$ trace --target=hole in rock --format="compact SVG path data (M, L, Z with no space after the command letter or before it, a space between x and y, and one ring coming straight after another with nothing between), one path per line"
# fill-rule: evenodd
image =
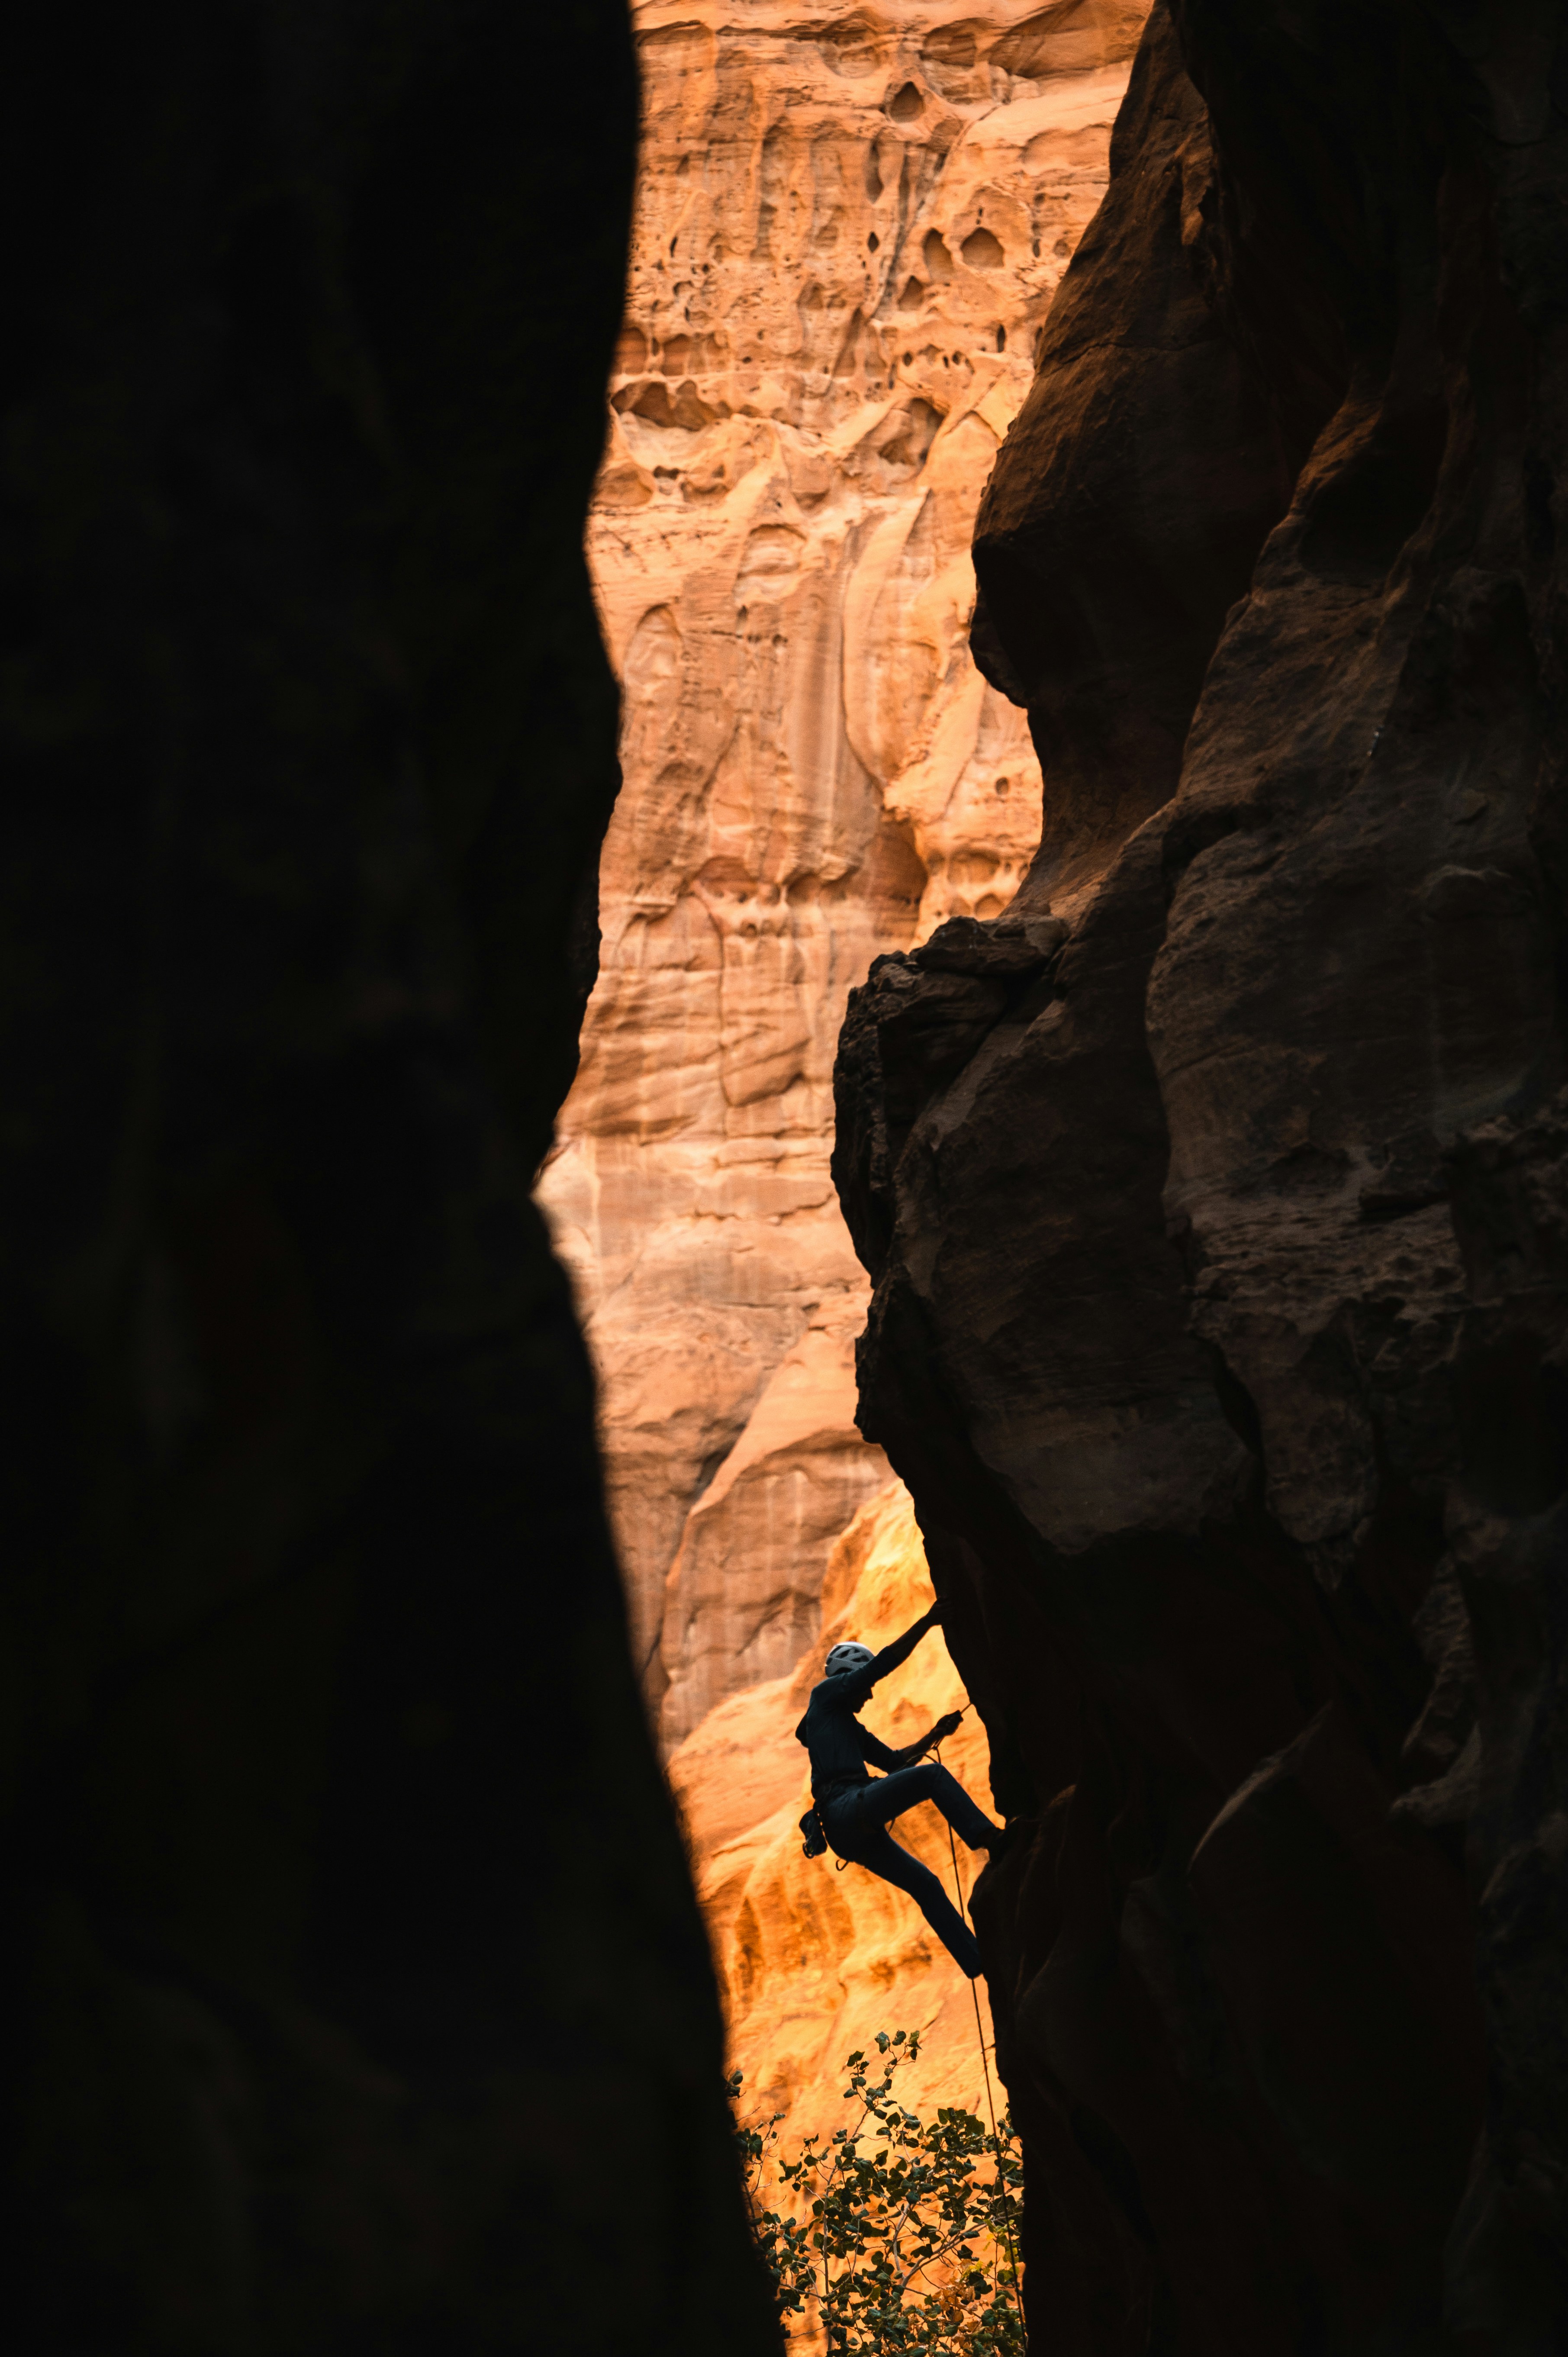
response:
M668 384L657 380L642 387L630 405L631 412L652 425L693 432L714 420L718 413L702 401L690 380L680 385L672 401Z
M874 71L879 60L879 27L869 18L853 15L821 29L815 36L826 62L840 75L853 79L862 79Z
M962 242L961 253L966 266L974 269L993 269L1001 266L1004 258L1001 243L991 231L983 227L976 227Z
M874 231L868 233L866 242L868 251L874 253L878 251L880 242L876 232Z
M652 481L639 468L633 466L612 466L601 473L595 496L599 504L609 510L641 507L649 503L654 496Z
M916 398L897 419L895 434L879 449L878 456L887 466L914 469L923 463L942 422L942 413L924 398Z
M923 298L924 288L918 280L912 276L907 281L898 299L899 307L905 310L915 310L919 308Z
M933 281L944 281L951 278L953 268L952 259L945 242L940 233L933 230L927 233L922 244L922 253L926 267Z
M901 122L912 120L921 113L924 102L922 93L912 81L906 81L887 102L887 112L893 120Z
M972 67L976 61L977 48L974 27L971 24L961 23L934 29L922 45L922 56L940 65L962 69Z
M1005 350L1006 340L1006 327L999 325L995 331L996 349L999 352Z

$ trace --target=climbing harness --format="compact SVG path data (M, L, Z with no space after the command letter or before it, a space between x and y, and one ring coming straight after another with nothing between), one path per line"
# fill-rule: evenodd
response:
M798 1823L802 1838L802 1855L810 1860L824 1855L829 1846L817 1803L813 1803ZM848 1861L840 1857L835 1863L835 1871L842 1872Z
M1000 2147L992 2083L975 1982L971 1980L970 1985L984 2082L993 2151L1000 2169ZM1004 2220L1004 2228L1010 2262L1012 2287L1021 2330L1024 2324L1018 2263L1010 2220ZM956 1899L961 1915L966 1910L952 1826L950 1822L948 1829ZM936 1759L941 1764L940 1744L933 1747ZM963 1707L965 1713L972 1706L966 1704Z

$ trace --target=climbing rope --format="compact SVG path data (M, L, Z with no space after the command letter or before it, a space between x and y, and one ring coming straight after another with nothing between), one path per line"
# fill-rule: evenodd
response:
M1001 2153L994 2103L976 1982L971 1979L970 1986L985 2087L993 2152L1000 2178ZM1012 2287L1021 2330L1025 2330L1018 2266L1010 2218L1004 2214L1004 2228L1010 2262ZM966 1912L953 1829L950 1822L948 1831L957 1903L961 1917ZM938 1763L942 1764L940 1744L932 1748Z

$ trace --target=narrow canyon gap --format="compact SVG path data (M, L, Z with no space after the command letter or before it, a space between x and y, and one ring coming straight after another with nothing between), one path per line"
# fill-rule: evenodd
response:
M849 991L879 955L925 941L950 918L998 916L1026 874L1040 833L1040 778L1025 714L977 670L969 651L973 518L1001 440L1030 388L1034 347L1069 256L1104 194L1111 132L1147 8L1142 0L1045 17L1026 0L907 0L866 13L787 0L636 0L644 124L625 322L612 379L610 431L587 533L594 587L623 687L622 787L600 862L601 963L573 1087L538 1191L572 1276L599 1373L607 1484L642 1677L686 1820L748 2107L786 2114L785 2140L842 2122L842 2057L882 2029L919 2027L926 2040L914 2101L984 2104L970 1990L910 1903L874 1879L801 1859L806 1760L791 1731L833 1636L892 1636L931 1599L908 1494L855 1426L854 1346L870 1296L831 1182L832 1059ZM879 1692L874 1720L898 1743L964 1696L940 1636ZM972 1716L946 1755L973 1791L985 1792L984 1731ZM919 1809L898 1835L950 1878L941 1821Z
M1552 2352L1568 2329L1568 1799L1567 1099L1563 1093L1563 594L1568 38L1561 8L1157 0L1115 128L1108 194L1068 269L977 521L974 650L994 684L1027 712L1045 777L1041 846L1008 915L886 961L851 1000L836 1067L838 1191L875 1294L859 1353L860 1423L911 1491L958 1668L986 1719L996 1802L1034 1831L976 1893L1003 2071L1026 2137L1028 2305L1036 2346L1069 2352Z
M638 1693L600 1488L589 1365L529 1186L571 1074L594 962L593 869L616 788L616 705L580 547L622 296L636 122L636 69L618 0L324 0L128 7L69 1L9 15L0 46L8 285L5 403L4 1361L4 2328L15 2347L81 2357L768 2352L779 2341L746 2233L721 2087L721 2028L704 1938Z
M585 1025L582 1063L540 1191L581 1301L601 1379L607 1480L647 1693L671 1745L737 1690L786 1674L816 1635L827 1552L889 1468L855 1430L853 1351L868 1297L830 1180L832 1057L849 989L880 952L906 948L952 914L995 915L1014 895L1038 840L1039 775L1025 716L975 669L968 650L973 516L1001 438L1029 389L1032 348L1068 256L1104 191L1106 148L1144 9L1124 4L1045 38L1020 0L968 15L918 0L866 15L768 0L686 10L671 0L638 0L645 123L627 310L588 544L596 594L626 695L622 791L601 863L602 970Z

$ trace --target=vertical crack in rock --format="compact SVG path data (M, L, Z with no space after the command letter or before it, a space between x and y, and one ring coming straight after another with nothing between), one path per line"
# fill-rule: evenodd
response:
M912 1490L955 1661L989 1727L995 1799L1035 1828L976 1893L1004 2070L1027 2140L1030 2319L1043 2346L1103 2352L1556 2346L1568 2314L1564 1617L1563 928L1565 820L1557 522L1568 401L1563 358L1567 148L1557 12L1505 4L1471 13L1159 0L1112 139L1110 185L1041 329L1036 374L977 513L975 657L1026 712L1045 778L1041 846L1011 909L949 958L885 957L851 999L839 1052L835 1179L875 1297L859 1352L861 1425Z

